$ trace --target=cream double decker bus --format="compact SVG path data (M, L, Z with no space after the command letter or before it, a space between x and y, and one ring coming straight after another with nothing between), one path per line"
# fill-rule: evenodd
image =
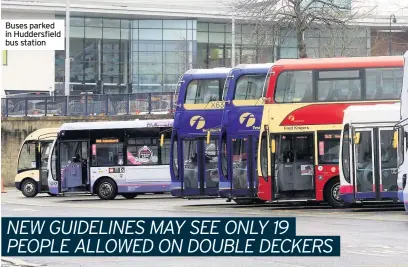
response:
M279 60L271 67L269 84L266 89L264 109L263 113L258 150L258 198L268 201L327 201L332 207L339 208L345 205L340 196L339 161L339 149L344 110L351 105L394 103L399 101L402 83L403 56L390 56L385 57L324 58L316 59L285 59Z
M47 166L48 162L48 158L53 141L56 139L59 128L44 128L35 131L28 135L23 142L20 149L17 166L17 173L15 177L15 187L22 192L23 195L27 197L34 197L39 193L46 193L53 195L49 192L48 181L47 182L48 173Z

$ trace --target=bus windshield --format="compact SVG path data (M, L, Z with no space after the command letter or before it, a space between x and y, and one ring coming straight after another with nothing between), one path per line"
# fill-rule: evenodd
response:
M256 75L244 75L239 78L236 84L235 94L234 99L237 100L247 100L258 99L262 97L263 89L263 88L265 81L266 74L260 74Z
M27 141L22 146L18 161L18 171L22 171L30 169L34 169L37 168L36 159L36 144L38 144L34 141Z
M205 80L194 80L189 83L186 94L185 104L204 104L208 103L212 101L219 101L221 98L222 90L224 86L224 81L220 79L209 79Z

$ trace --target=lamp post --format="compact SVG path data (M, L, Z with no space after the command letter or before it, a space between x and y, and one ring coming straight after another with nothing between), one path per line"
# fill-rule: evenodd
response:
M396 23L397 21L397 20L394 14L392 14L390 15L389 24L390 22L389 27L389 39L388 37L389 45L389 54L391 57L392 53L392 38L391 33L392 23Z
M66 0L66 8L65 29L65 34L66 38L65 43L66 41L65 50L65 80L64 78L65 84L65 95L70 95L70 42L70 0Z
M232 41L231 46L231 64L232 66L230 67L235 67L235 19L233 15L232 20L232 26L231 43Z

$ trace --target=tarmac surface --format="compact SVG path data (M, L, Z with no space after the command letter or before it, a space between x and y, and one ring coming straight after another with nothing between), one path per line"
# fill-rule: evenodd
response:
M15 266L82 266L86 267L135 266L163 267L167 266L182 267L200 267L231 266L235 267L254 266L310 267L345 266L377 266L404 267L408 266L408 216L401 205L366 206L361 208L335 210L324 204L306 204L291 205L283 203L260 205L237 205L233 202L229 203L221 199L209 199L195 200L177 199L167 194L161 195L143 195L131 200L125 199L119 196L114 201L101 201L96 196L84 195L71 195L52 197L45 195L39 195L34 198L26 198L17 190L10 188L6 188L7 193L1 194L1 215L9 217L199 217L296 217L297 235L341 235L341 257L153 257L32 257L2 258L2 266L8 267Z

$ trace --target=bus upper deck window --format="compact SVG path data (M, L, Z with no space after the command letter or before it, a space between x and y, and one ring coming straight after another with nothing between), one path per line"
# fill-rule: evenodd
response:
M275 101L279 103L280 102L288 103L293 102L309 102L313 100L312 81L312 71L285 71L278 76L277 83L275 91Z

